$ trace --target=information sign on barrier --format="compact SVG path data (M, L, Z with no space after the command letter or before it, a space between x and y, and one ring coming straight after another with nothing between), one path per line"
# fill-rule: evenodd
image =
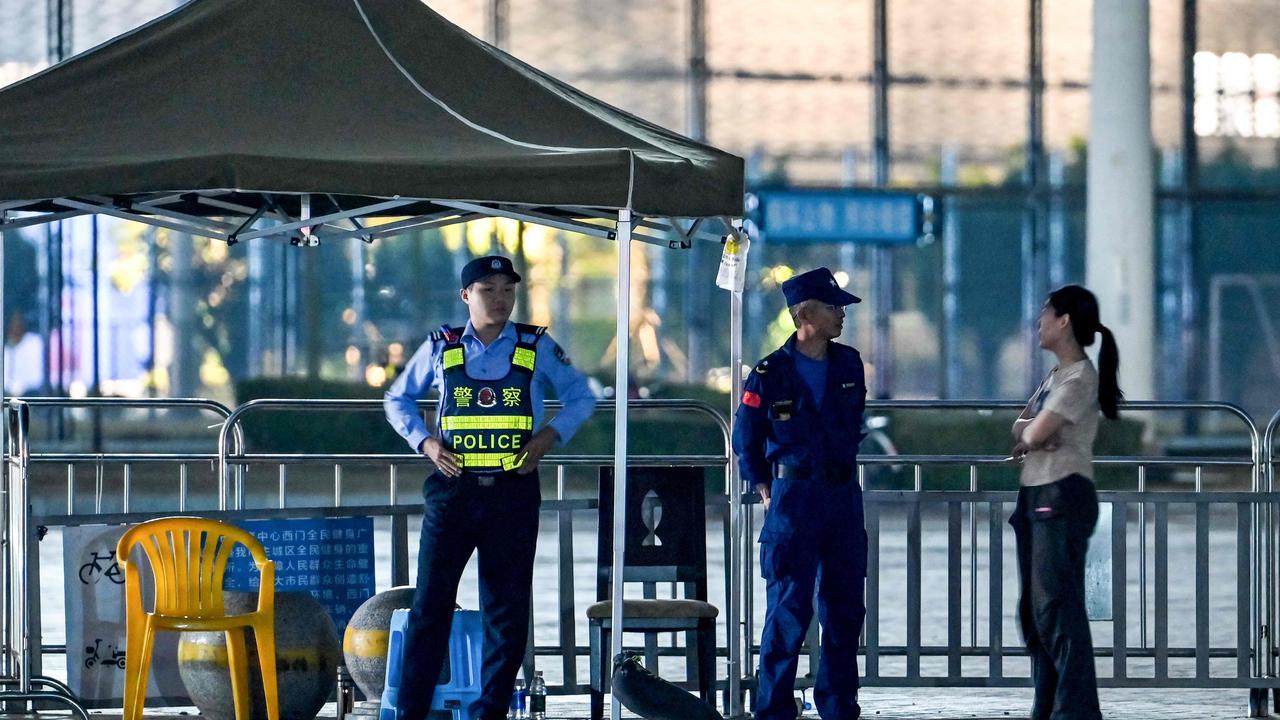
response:
M347 518L303 518L241 521L237 524L258 538L275 564L277 592L309 592L329 613L341 634L357 608L375 593L375 567L373 520L370 516ZM257 591L259 575L246 548L237 547L228 566L224 587L229 590Z

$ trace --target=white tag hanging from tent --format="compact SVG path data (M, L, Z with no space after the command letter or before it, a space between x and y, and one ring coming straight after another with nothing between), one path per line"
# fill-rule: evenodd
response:
M722 255L716 279L716 285L721 288L733 292L740 292L744 290L748 254L750 242L746 234L742 232L740 240L737 236L731 235L727 236L723 245Z

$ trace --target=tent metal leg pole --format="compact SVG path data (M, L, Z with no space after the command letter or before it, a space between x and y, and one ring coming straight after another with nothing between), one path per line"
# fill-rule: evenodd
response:
M14 666L12 655L14 644L12 600L14 589L6 556L3 560L3 595L0 599L5 620L3 631L3 645L0 650L3 655L2 666L5 677L13 674ZM8 407L4 380L6 376L4 353L0 351L0 457L0 488L0 492L9 492L11 449L10 447ZM7 310L4 300L4 245L3 232L0 232L0 320L4 323L7 336ZM3 528L0 528L0 538L9 544L13 538L7 507L0 507L0 519L3 519Z
M743 568L741 560L746 548L745 540L741 536L741 519L743 508L738 465L732 449L728 448L728 465L726 479L726 491L729 497L730 547L729 565L731 576L730 584L731 592L728 601L728 702L725 715L736 718L742 716L741 676L742 656L740 621L743 589ZM730 427L732 432L737 406L742 394L742 338L743 292L734 289L731 294L730 331L730 366L731 378Z
M623 639L623 583L626 513L628 400L629 373L630 279L630 260L632 233L632 215L629 209L618 210L617 235L618 262L617 271L616 359L615 390L615 432L613 506L613 534L611 588L612 607L611 612L612 626L609 660L606 664L607 671L612 673L612 659L622 651ZM620 720L621 708L616 694L611 694L611 720Z

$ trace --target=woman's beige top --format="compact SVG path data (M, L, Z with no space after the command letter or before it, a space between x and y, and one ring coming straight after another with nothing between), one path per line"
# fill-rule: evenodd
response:
M1030 400L1030 418L1042 412L1053 411L1066 421L1048 444L1056 448L1031 450L1024 459L1019 482L1025 486L1046 485L1076 473L1092 480L1093 445L1099 424L1098 377L1092 362L1088 358L1054 369Z

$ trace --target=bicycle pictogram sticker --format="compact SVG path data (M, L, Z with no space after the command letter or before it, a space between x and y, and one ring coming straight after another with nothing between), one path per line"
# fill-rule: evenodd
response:
M84 585L97 583L100 578L105 577L115 584L124 584L124 576L116 560L116 551L112 550L105 553L95 551L91 552L91 560L82 565L79 570L79 578Z

